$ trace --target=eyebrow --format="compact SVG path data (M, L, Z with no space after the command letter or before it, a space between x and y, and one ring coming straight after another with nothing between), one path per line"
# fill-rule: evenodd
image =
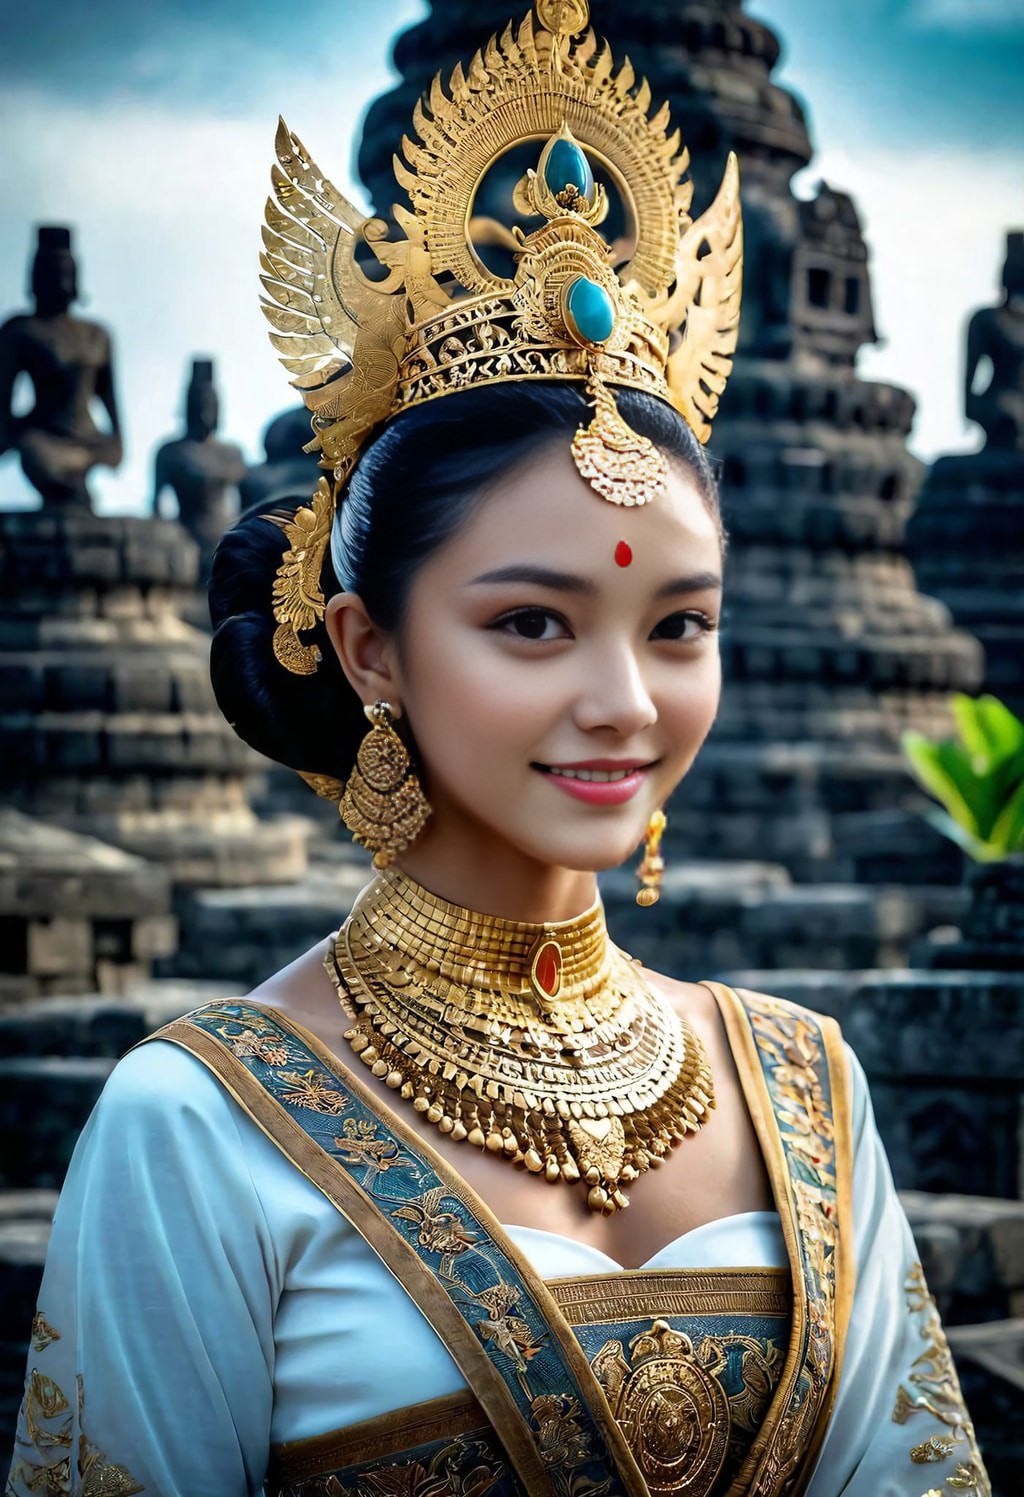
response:
M512 564L480 575L471 581L470 586L517 584L542 587L550 590L583 595L595 595L599 589L593 581L577 575L534 565ZM713 589L722 589L722 578L714 572L706 571L672 579L657 589L653 596L659 599Z

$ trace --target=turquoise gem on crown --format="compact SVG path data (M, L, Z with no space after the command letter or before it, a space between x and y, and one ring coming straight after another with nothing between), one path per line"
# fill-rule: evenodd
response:
M615 308L611 297L604 287L584 276L578 276L566 288L564 305L568 324L571 333L589 344L602 344L611 336L615 321Z
M560 137L552 142L544 167L544 179L547 187L556 198L568 188L572 189L589 203L593 199L595 182L586 154L574 141Z

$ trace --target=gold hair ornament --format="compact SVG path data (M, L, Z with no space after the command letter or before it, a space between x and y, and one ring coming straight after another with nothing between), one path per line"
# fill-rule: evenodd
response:
M272 342L313 415L311 444L330 476L294 537L275 586L275 654L282 665L305 674L316 668L315 654L297 636L324 615L319 576L336 501L365 444L390 417L417 404L474 386L527 379L577 381L585 387L595 414L572 443L579 472L603 498L629 506L647 502L664 489L668 466L657 447L631 430L618 411L612 390L628 386L667 400L705 443L731 368L737 337L743 260L736 158L730 154L719 193L700 219L690 218L689 154L669 127L667 105L650 115L651 91L626 59L617 69L608 45L587 28L590 7L582 0L539 0L534 11L453 71L446 92L438 75L412 117L415 138L404 137L394 172L411 205L393 207L398 234L349 205L281 120L263 231L262 278ZM537 166L518 183L512 199L516 212L543 221L532 232L473 217L475 197L488 169L511 149L530 141L544 142ZM623 265L598 230L607 210L605 189L594 181L592 160L614 186L627 213L629 245ZM514 252L513 278L489 270L476 249L485 240ZM385 274L371 281L356 262L357 248L370 250Z

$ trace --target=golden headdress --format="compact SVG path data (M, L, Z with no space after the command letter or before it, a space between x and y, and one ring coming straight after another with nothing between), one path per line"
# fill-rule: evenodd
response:
M275 655L296 674L313 673L319 653L298 638L324 614L320 574L338 498L364 446L389 418L414 405L480 384L526 379L571 380L584 383L595 413L572 441L578 471L603 498L626 505L643 504L663 489L667 472L664 455L627 425L617 411L612 388L624 385L657 395L675 406L701 442L707 441L737 342L742 260L737 161L731 153L716 200L698 220L690 218L689 154L669 127L667 104L650 116L651 92L626 59L620 68L591 29L586 0L537 0L534 12L454 70L446 92L438 76L412 118L416 139L404 137L393 167L411 207L394 206L397 238L380 219L363 217L333 186L281 120L260 258L272 342L313 415L313 442L326 471L310 503L281 524L290 543L274 585ZM517 213L544 220L533 232L473 220L474 200L487 171L507 152L532 140L542 146L537 166L519 182L512 199ZM624 203L630 240L623 265L598 230L608 210L606 190L595 183L592 160ZM477 250L484 236L514 250L513 277L493 273ZM382 278L370 279L356 261L362 245L380 262Z

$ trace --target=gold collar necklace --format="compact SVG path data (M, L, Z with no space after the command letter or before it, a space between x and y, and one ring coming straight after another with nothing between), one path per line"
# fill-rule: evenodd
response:
M372 1072L453 1140L465 1140L549 1180L585 1183L589 1209L609 1215L629 1204L623 1188L659 1162L673 1146L701 1128L714 1104L713 1082L701 1041L670 1004L644 981L637 964L610 942L600 904L571 921L535 924L478 914L438 899L393 867L382 873L363 891L324 961L353 1026L344 1037Z

